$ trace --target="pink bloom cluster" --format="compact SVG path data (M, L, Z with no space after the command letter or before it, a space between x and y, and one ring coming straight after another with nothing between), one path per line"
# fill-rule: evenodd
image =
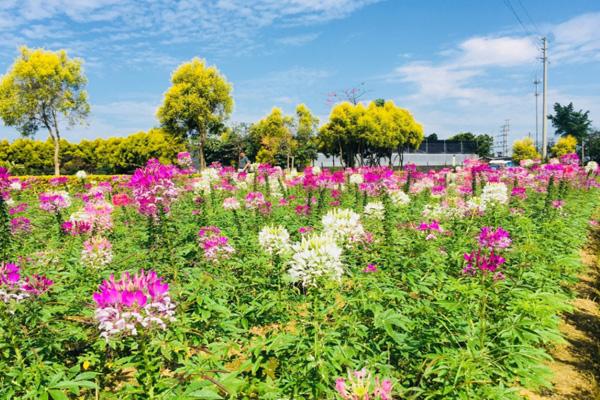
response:
M267 214L270 212L272 204L268 201L264 197L263 193L259 192L249 192L245 198L245 205L247 209L255 210L259 210L262 214Z
M467 264L463 270L464 274L473 276L479 273L487 274L492 272L494 280L499 280L504 279L504 274L499 269L506 262L505 258L499 255L498 252L510 246L511 242L510 236L508 232L500 227L496 229L489 227L482 227L478 238L479 248L469 253L464 253L464 258Z
M206 226L201 228L198 234L200 244L203 250L205 258L209 260L228 259L236 250L228 243L229 239L225 236L221 235L221 230L215 226Z
M121 280L116 280L113 274L100 285L97 292L92 295L96 305L95 317L99 322L100 335L106 339L119 335L137 335L139 329L149 329L155 327L165 330L167 322L174 321L174 306L169 296L169 286L153 271L146 272L142 270L133 276L128 272L121 273Z
M55 177L50 179L48 183L52 186L58 186L66 184L68 181L68 177L62 176L58 176L60 177Z
M426 240L430 240L435 239L437 238L436 233L443 233L444 231L442 227L440 226L438 221L434 220L429 223L425 222L421 222L421 223L417 228L417 230L427 233Z
M372 378L371 374L364 368L359 371L348 371L348 379L340 378L336 379L336 384L335 389L342 399L347 400L392 400L392 382L386 378L382 380L378 377Z
M114 205L117 206L123 207L127 206L133 202L133 200L125 193L118 193L120 194L115 194L112 199Z
M0 300L4 302L8 302L12 300L20 301L28 297L41 295L48 291L53 284L53 281L41 275L34 274L28 277L22 279L19 266L13 263L0 263Z
M10 222L10 228L13 235L29 233L31 230L31 221L26 217L19 216L11 219Z
M176 186L174 179L178 174L177 168L171 165L163 165L156 159L150 159L144 168L137 169L132 176L129 184L132 189L133 195L140 213L149 216L157 216L160 209L166 213L168 212L172 203L178 196L180 191Z
M108 239L99 236L95 236L84 241L81 256L81 263L86 266L92 268L101 268L111 263L113 257L112 244Z
M378 268L375 264L369 263L363 270L364 273L371 273L378 272Z
M71 201L70 197L68 193L63 191L58 191L56 192L47 192L39 194L40 208L43 210L49 212L56 212L69 207L71 205Z
M189 152L179 152L177 155L177 163L181 169L183 174L192 174L195 170L192 158Z

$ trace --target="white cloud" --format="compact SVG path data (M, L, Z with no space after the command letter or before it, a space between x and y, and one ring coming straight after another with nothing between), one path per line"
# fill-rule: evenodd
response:
M561 62L592 62L600 60L600 12L585 14L578 16L558 25L551 29L554 39L554 43L551 43L550 54L550 59Z
M276 40L280 44L291 46L301 46L311 42L315 40L319 37L319 33L307 33L309 34L304 34L288 36L283 37Z

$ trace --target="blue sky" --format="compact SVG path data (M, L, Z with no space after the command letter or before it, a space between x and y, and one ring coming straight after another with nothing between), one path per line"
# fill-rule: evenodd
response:
M496 135L505 119L511 119L511 141L535 132L535 106L532 81L541 75L537 38L543 34L549 36L549 103L573 101L576 107L590 110L596 127L600 125L600 2L592 0L509 0L526 26L522 28L503 0L468 1L452 0L176 0L1 0L0 5L0 71L7 71L20 45L68 50L69 54L84 59L92 110L88 125L67 130L64 137L76 141L86 138L120 136L156 126L155 112L169 83L170 74L179 64L197 56L218 67L234 87L235 109L231 121L254 122L276 105L291 113L297 103L305 103L325 122L331 106L327 101L328 93L363 84L368 93L363 99L387 98L412 111L416 119L424 125L427 134L437 132L442 138L463 130ZM18 138L14 128L0 126L0 138ZM45 138L47 133L40 131L38 138Z

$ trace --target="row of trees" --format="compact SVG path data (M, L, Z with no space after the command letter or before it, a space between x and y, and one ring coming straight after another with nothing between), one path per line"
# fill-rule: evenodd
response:
M130 173L137 168L144 165L149 158L157 158L164 162L172 162L176 160L177 153L186 149L187 145L158 129L153 129L148 132L140 132L129 136L105 139L84 140L76 144L61 139L59 144L61 149L62 172L66 174L73 174L79 170L84 170L90 173L103 174L121 174ZM26 175L45 175L54 173L53 157L55 146L51 138L45 141L24 138L15 140L11 143L6 140L0 141L0 166L7 167L15 174Z

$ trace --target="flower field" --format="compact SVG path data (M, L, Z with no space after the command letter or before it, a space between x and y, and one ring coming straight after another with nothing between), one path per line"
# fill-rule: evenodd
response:
M580 267L579 252L590 229L598 229L591 215L598 204L598 165L579 166L577 157L571 154L543 165L525 160L520 167L495 170L475 160L459 168L422 172L410 165L402 171L376 167L328 171L310 167L299 173L261 164L250 174L217 165L197 172L184 152L176 165L164 165L153 159L130 176L78 176L50 178L14 177L0 167L0 398L39 399L481 399L518 399L523 388L536 390L550 384L547 347L560 340L559 314L566 310Z

